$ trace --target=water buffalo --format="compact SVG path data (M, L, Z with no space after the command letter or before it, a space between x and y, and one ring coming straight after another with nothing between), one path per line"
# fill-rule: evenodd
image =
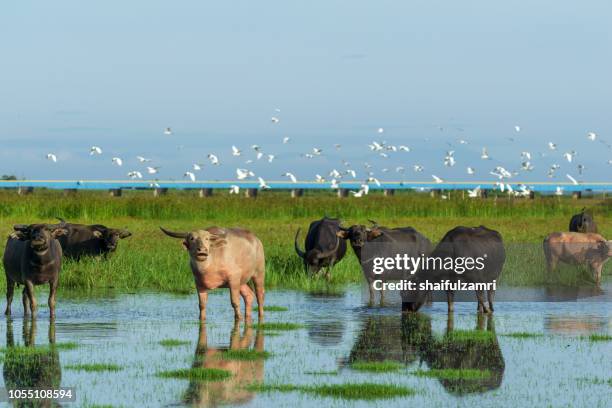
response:
M160 228L164 233L170 237L183 239L183 246L190 254L190 264L199 298L200 320L206 320L207 291L215 288L226 287L230 288L231 302L236 320L240 320L242 316L240 310L240 296L244 298L246 319L250 319L252 312L253 292L248 284L249 280L254 284L258 307L258 320L263 321L265 262L263 246L260 240L251 232L246 229L210 227L206 229L189 232L173 232Z
M88 225L68 223L64 220L60 218L61 224L68 232L67 234L58 238L63 250L64 256L67 258L79 260L83 256L107 256L115 251L120 240L128 237L132 235L127 229L116 229L97 224L93 225Z
M547 236L544 241L543 245L549 274L554 272L559 262L562 262L575 265L588 265L592 272L595 282L599 286L601 279L601 274L604 264L612 255L612 241L606 241L604 237L599 234L593 233L563 232L555 232Z
M569 226L569 232L595 233L599 232L598 231L597 226L591 214L585 211L584 207L580 213L575 215L571 218Z
M343 258L346 252L346 244L343 240L338 238L337 234L340 229L341 220L324 217L323 219L314 221L310 224L308 232L305 239L305 252L299 248L298 239L300 228L296 232L294 243L296 253L302 258L306 271L312 274L316 273L323 268L327 267L326 274L328 279L330 276L330 269Z
M369 291L369 304L372 305L374 301L374 284L376 280L388 281L406 279L404 271L387 271L381 274L374 273L372 260L376 257L394 257L398 254L416 258L423 255L427 256L432 250L431 241L412 227L402 227L390 229L376 225L370 228L363 225L354 225L348 228L341 228L337 235L341 238L349 240L355 254L360 261L363 273L368 283ZM380 304L384 305L384 291L380 290Z
M254 336L253 326L245 325L243 335L240 334L240 327L237 323L233 328L230 336L229 347L216 347L208 344L206 325L201 323L199 330L199 335L192 368L223 370L232 374L230 378L218 381L201 381L197 379L190 381L187 389L183 395L183 401L191 407L214 407L226 405L238 405L245 404L253 400L255 393L246 389L250 384L262 382L264 377L264 359L260 358L252 360L244 359L230 359L225 357L226 351L243 350L253 350L259 352L264 352L264 334L262 330L257 330Z
M478 227L467 227L459 226L448 232L446 234L430 255L425 266L415 274L414 280L417 285L428 282L437 283L448 281L453 284L458 283L467 283L482 284L491 283L498 278L501 273L506 255L501 233L482 226ZM418 290L402 292L402 311L416 311L424 304L428 291ZM478 312L488 313L493 312L494 289L489 289L488 294L488 307L485 303L484 290L476 290L476 295L478 302ZM452 312L454 308L454 293L451 289L447 293L448 311ZM459 269L459 259L463 266ZM469 259L471 267L466 267ZM452 265L450 269L446 264Z
M3 260L7 283L7 305L5 314L10 315L15 284L24 284L24 289L22 294L24 310L24 315L28 315L28 306L34 316L37 308L33 286L48 283L50 287L48 302L51 318L55 315L56 292L58 285L62 259L62 250L57 238L67 233L66 229L57 225L41 224L23 225L14 225L14 232L9 235L4 253Z

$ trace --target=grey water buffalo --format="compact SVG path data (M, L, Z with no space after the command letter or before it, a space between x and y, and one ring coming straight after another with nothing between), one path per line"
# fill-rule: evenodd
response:
M3 263L6 275L7 285L7 304L5 314L10 316L15 284L24 284L24 289L22 295L24 310L24 315L28 315L28 306L33 316L35 315L37 306L34 291L34 285L49 284L50 288L48 302L51 318L55 315L56 292L58 285L62 259L62 250L57 238L67 233L66 229L57 225L41 224L24 225L20 224L14 226L14 232L8 238L3 258Z
M341 228L337 234L339 238L348 239L355 254L359 260L369 288L369 305L373 304L374 300L375 284L377 280L385 281L401 280L408 277L405 271L386 271L381 274L374 273L373 262L375 258L394 257L398 255L416 258L429 255L432 249L431 241L412 227L401 227L392 229L375 225L370 228L363 225L354 225L348 228ZM384 291L380 290L380 304L384 305Z
M601 279L601 275L604 264L612 255L612 241L607 241L601 234L591 233L565 232L555 232L547 236L544 241L543 246L549 274L555 271L559 262L575 265L586 265L591 269L595 282L599 286Z
M482 226L478 227L467 227L459 226L446 233L446 234L427 259L424 266L416 273L414 281L417 289L402 292L402 311L416 311L424 304L427 294L432 290L425 289L421 290L420 285L430 283L451 283L452 285L479 284L475 290L478 303L478 312L488 313L493 312L494 289L490 288L486 290L482 289L483 285L487 287L500 276L506 257L503 240L500 233ZM452 312L454 308L454 290L447 290L448 311ZM488 293L488 307L485 303L484 292Z
M132 235L127 229L121 229L109 228L101 224L88 225L68 223L64 220L59 218L62 223L58 224L67 230L67 234L59 237L58 239L63 250L64 256L67 258L79 260L82 256L107 256L115 251L120 240L128 237Z
M323 219L314 221L310 224L308 232L305 239L305 249L303 252L299 247L298 240L300 229L297 230L294 242L295 251L302 260L306 271L312 274L319 272L323 268L327 268L325 276L330 277L330 269L343 258L346 252L346 242L338 238L337 234L340 229L341 220L324 217Z
M597 226L592 215L583 208L581 213L574 215L571 219L569 225L569 232L595 233L599 232L598 231Z
M183 239L183 247L188 251L190 258L190 264L199 298L200 320L205 320L208 291L213 289L226 287L230 289L231 302L234 312L235 320L240 320L242 316L240 310L240 295L243 299L245 304L245 314L247 319L251 318L254 295L248 284L251 280L254 286L258 305L258 313L259 321L263 320L265 264L264 250L261 241L251 232L246 229L210 227L209 228L187 232L173 232L160 228L164 233L170 237Z

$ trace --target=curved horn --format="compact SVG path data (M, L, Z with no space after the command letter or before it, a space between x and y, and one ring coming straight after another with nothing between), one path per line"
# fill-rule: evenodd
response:
M29 229L29 226L25 224L17 224L13 226L13 228L15 231L19 231L21 232L25 231Z
M55 217L56 219L60 221L61 224L65 224L67 223L66 220L60 217Z
M295 250L298 255L299 256L303 259L305 256L305 252L301 251L299 247L298 241L298 237L301 229L299 227L298 229L295 236L294 243Z
M165 233L167 235L174 238L186 239L189 237L189 233L185 233L175 232L169 231L161 227L160 226L161 231Z
M340 244L340 240L337 236L336 239L336 244L334 248L330 250L326 251L320 252L317 254L317 258L321 259L322 258L326 258L332 255L337 252L338 249Z
M367 220L372 224L377 227L378 226L378 222L370 219Z

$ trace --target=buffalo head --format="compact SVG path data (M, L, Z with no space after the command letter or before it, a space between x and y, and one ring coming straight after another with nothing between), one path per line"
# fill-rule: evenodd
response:
M110 252L114 252L116 250L119 240L126 238L132 235L128 230L124 229L120 229L108 228L104 226L100 225L93 225L91 227L93 231L93 235L97 238L104 241L105 249Z
M354 225L348 228L340 228L340 231L337 232L337 236L343 239L348 239L353 247L363 247L367 241L370 241L383 234L383 231L376 225L371 228L369 228L363 225Z
M29 241L32 249L36 251L44 251L49 248L51 241L62 235L66 235L68 233L67 229L57 225L43 224L32 224L28 225L22 224L18 224L13 226L14 232L9 236L24 241Z
M227 243L225 230L219 229L214 229L213 232L206 230L198 230L191 232L173 232L160 227L163 232L170 237L183 239L182 245L189 253L191 257L197 261L202 262L206 261L208 258L212 249L221 247Z

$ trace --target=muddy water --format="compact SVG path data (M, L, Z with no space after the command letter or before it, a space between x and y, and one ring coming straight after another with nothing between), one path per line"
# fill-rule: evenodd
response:
M222 404L263 407L277 406L308 407L315 406L458 406L608 406L611 387L592 380L609 380L612 372L612 341L593 342L580 337L594 333L610 334L612 311L608 302L499 302L493 319L477 318L474 303L458 303L452 319L448 318L445 303L436 303L415 317L402 317L398 307L364 308L360 287L356 286L336 296L314 295L290 291L268 291L266 304L289 307L289 312L267 312L266 320L299 323L303 329L269 334L242 326L235 330L227 293L222 291L209 297L208 322L202 329L198 323L196 297L155 294L118 295L89 299L60 298L57 318L52 328L43 308L35 323L23 319L20 305L15 304L13 318L0 323L0 345L22 344L30 339L39 347L51 342L78 342L77 349L59 351L39 367L3 369L4 385L12 384L20 375L37 376L50 384L76 388L78 406L94 403L121 406L214 406ZM416 389L416 395L402 399L357 402L298 393L253 393L243 388L253 382L314 385L353 382L374 382L404 385ZM229 380L207 383L161 378L156 375L160 371L192 367L222 368L234 374ZM442 380L412 375L413 370L433 368L487 368L491 377L478 380ZM255 348L273 353L269 359L257 361L226 361L213 357L230 346L240 348ZM351 361L371 361L394 360L407 367L399 372L375 374L350 369ZM443 342L449 331L489 330L495 334L495 341L484 343L463 343ZM119 372L83 372L71 370L67 366L88 363L108 363L122 366ZM168 349L158 343L165 339L179 339L189 343ZM504 335L517 332L537 333L543 336L523 339Z

